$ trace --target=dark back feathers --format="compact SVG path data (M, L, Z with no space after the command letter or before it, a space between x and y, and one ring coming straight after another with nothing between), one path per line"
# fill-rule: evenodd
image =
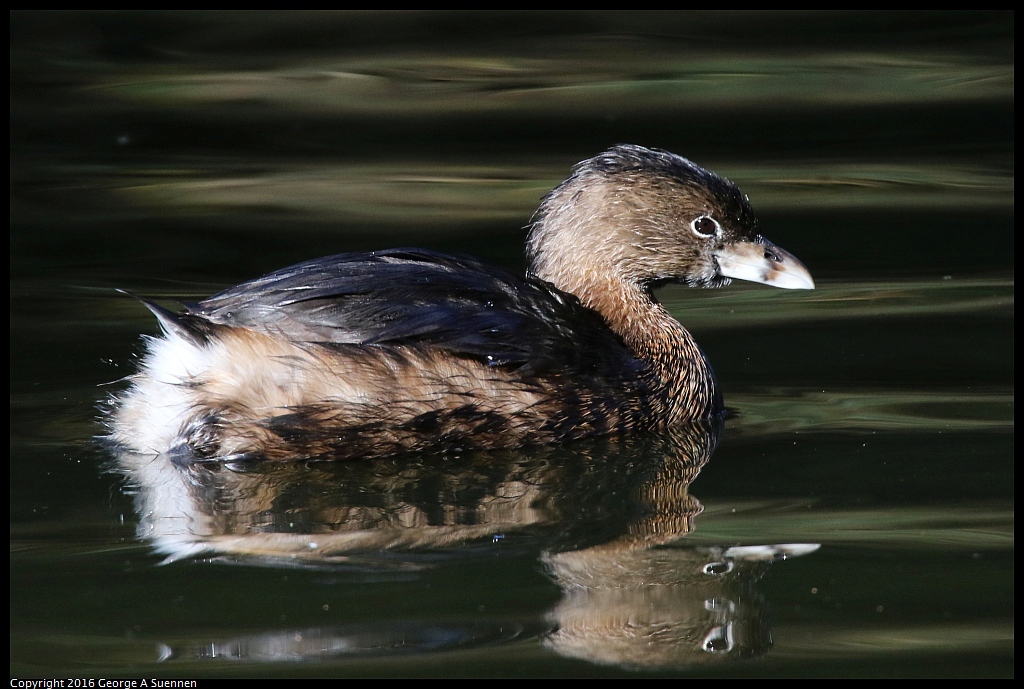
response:
M549 371L573 372L615 378L634 378L644 366L605 324L599 315L544 281L521 277L466 257L452 256L421 249L394 249L381 251L335 255L298 264L242 284L189 307L187 313L217 324L246 328L295 341L321 344L406 345L443 349L456 355L472 357L493 366L516 367L533 374Z

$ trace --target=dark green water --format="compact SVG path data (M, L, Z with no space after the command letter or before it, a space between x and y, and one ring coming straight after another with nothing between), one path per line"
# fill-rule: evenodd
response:
M1014 647L1014 237L1013 13L15 13L11 19L11 677L402 676L1013 676ZM142 333L157 332L149 312L115 288L166 299L193 299L298 260L342 251L408 245L470 253L518 270L525 225L539 199L578 161L622 141L670 149L731 178L751 197L766 236L800 257L818 282L812 293L736 284L713 292L670 287L659 295L708 352L734 414L721 429L682 429L671 436L467 456L406 458L357 464L181 471L158 459L118 458L99 447L101 405L131 371Z

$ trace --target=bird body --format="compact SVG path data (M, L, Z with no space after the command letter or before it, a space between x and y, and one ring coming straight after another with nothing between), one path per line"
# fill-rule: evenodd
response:
M761 237L750 205L733 184L671 153L634 146L618 146L575 167L571 177L545 197L532 222L527 243L529 272L521 277L471 259L419 249L395 249L320 258L280 270L225 291L176 313L145 301L162 325L163 337L153 339L127 394L115 402L111 439L131 451L168 453L185 461L252 457L286 459L303 457L356 458L419 451L509 447L669 426L687 420L713 417L723 411L722 398L708 361L691 336L650 293L655 286L673 280L696 286L719 286L735 276L785 287L811 288L814 282L798 260Z

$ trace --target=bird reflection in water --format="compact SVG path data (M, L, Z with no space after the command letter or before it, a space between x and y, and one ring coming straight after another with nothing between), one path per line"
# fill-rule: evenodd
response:
M258 566L412 573L457 560L513 554L535 556L561 591L561 599L545 613L529 619L410 620L276 629L214 640L160 645L160 659L245 659L251 661L321 661L355 657L434 652L535 638L560 655L636 669L675 667L761 655L771 648L766 602L757 585L773 561L814 551L817 545L721 547L686 545L702 507L688 488L719 443L720 424L702 422L677 426L669 432L600 439L520 451L470 452L346 462L175 463L162 456L119 453L118 467L135 490L139 535L170 561L196 559Z

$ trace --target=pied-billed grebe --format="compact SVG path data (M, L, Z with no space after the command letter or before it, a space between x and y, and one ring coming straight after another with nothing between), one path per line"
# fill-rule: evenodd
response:
M528 276L521 277L472 260L419 249L398 249L332 256L294 265L230 289L175 314L147 301L165 333L151 342L129 392L115 402L110 438L129 451L167 453L177 460L383 456L408 451L507 447L635 430L665 428L678 422L714 417L723 410L720 391L705 356L690 335L651 294L652 287L671 280L711 288L739 278L787 288L814 288L810 274L796 258L761 237L749 202L732 183L672 153L621 144L576 166L569 178L545 197L528 230Z

